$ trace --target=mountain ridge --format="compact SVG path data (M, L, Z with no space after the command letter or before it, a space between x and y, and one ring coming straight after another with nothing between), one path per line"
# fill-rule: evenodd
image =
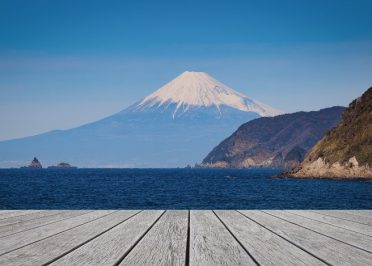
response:
M306 151L312 147L330 128L334 126L340 121L342 112L345 107L330 107L318 111L304 112L299 112L281 115L274 117L263 117L255 119L241 125L232 135L225 139L211 151L202 161L201 167L243 168L252 167L266 167L291 168L299 164L305 156Z

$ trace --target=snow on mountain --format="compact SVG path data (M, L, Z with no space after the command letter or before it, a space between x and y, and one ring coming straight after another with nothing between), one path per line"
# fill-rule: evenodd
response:
M151 94L146 97L137 105L131 110L141 110L151 108L168 106L174 103L173 118L177 117L177 114L183 113L194 107L215 107L220 113L220 107L225 106L246 112L253 112L258 114L261 116L273 116L284 113L269 106L249 98L224 84L204 72L196 72L186 71Z

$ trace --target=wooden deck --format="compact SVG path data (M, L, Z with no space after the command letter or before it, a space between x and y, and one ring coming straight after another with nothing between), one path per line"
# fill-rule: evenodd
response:
M155 210L138 211L134 210L101 210L57 211L31 210L21 211L7 210L0 212L0 265L183 265L372 265L372 210L359 211L341 210L333 211L271 210L204 211L195 210L187 211L171 210L167 211Z

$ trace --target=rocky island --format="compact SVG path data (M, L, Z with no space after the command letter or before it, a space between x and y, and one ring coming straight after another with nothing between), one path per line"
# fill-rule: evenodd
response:
M31 163L27 166L20 167L23 169L41 169L42 167L41 163L39 161L35 156Z
M282 175L287 176L305 178L372 178L372 87L370 87L362 96L352 102L342 115L342 120L337 127L329 131L309 152L302 163L292 171Z
M63 162L59 163L58 165L54 166L49 166L48 169L77 169L77 167L75 166L71 166L70 164Z

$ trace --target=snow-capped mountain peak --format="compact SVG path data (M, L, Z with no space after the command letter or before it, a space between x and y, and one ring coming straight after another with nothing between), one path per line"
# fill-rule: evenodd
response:
M225 106L247 112L253 112L257 113L261 116L274 116L282 113L282 112L262 103L249 98L224 84L204 72L196 72L186 71L174 79L143 99L136 107L135 109L140 109L158 107L171 104L175 104L175 109L173 115L174 117L178 111L186 112L193 107L214 107L220 110L220 106Z

